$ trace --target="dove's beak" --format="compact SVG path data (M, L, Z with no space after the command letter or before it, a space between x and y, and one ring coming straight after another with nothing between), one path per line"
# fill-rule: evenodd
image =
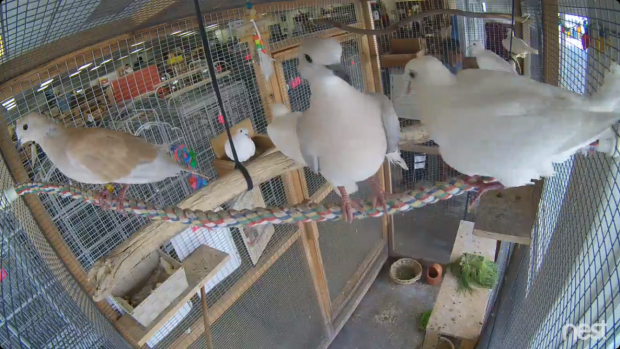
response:
M21 140L19 139L17 139L16 144L16 149L17 149L21 148L22 144Z
M410 79L407 85L406 93L409 94L411 93L411 87L412 83Z
M336 76L340 78L346 82L350 85L352 84L351 79L349 75L345 69L341 64L335 64L331 65L327 65L326 67L331 70L334 74Z

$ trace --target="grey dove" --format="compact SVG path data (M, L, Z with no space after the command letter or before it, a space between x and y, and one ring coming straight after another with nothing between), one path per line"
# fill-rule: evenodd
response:
M117 202L121 203L130 184L141 184L157 182L178 175L182 172L190 172L202 177L207 177L192 169L177 163L168 153L169 145L154 145L139 137L119 131L101 128L72 128L57 124L52 120L38 113L32 113L17 121L16 132L19 141L23 144L30 141L38 143L50 160L66 176L81 183L96 184L116 183L124 185ZM107 201L108 190L103 190L102 195L103 203Z

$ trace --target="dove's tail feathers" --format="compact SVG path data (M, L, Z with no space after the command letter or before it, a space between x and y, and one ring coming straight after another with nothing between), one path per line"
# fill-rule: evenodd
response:
M539 53L540 52L536 49L531 47L528 47L528 50L531 54L538 55Z
M396 150L396 151L386 154L386 157L390 163L398 165L402 168L406 170L410 170L409 169L406 163L402 158L400 152L401 151Z
M348 195L352 195L353 194L359 190L358 184L354 182L352 183L348 183L344 185L346 191ZM333 191L339 196L341 196L339 189L338 191L336 186L332 184L332 186L335 190Z

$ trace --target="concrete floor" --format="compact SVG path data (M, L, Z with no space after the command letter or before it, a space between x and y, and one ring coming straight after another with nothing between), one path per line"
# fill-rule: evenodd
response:
M440 287L430 286L421 280L411 285L400 285L393 282L390 278L388 273L391 262L388 261L348 321L329 347L331 349L416 349L422 346L424 335L424 331L420 329L420 317L426 311L432 309ZM425 267L423 275L427 272Z

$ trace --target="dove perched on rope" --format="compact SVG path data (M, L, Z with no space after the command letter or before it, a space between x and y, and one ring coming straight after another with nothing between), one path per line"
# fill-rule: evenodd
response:
M506 38L502 40L502 46L509 52L514 56L524 58L527 54L531 54L538 55L538 50L531 47L523 40L520 38L515 37L512 29L508 28L506 32ZM512 39L512 46L511 43L511 37Z
M84 183L93 184L117 183L124 185L118 199L119 206L123 201L129 184L141 184L157 182L178 175L182 172L190 172L207 179L209 178L192 169L179 164L169 155L169 145L154 145L139 137L119 131L101 128L71 128L55 123L50 119L38 113L32 113L16 122L16 132L19 141L23 144L27 142L37 142L58 170L71 179ZM110 194L105 188L100 195L104 206Z
M248 160L255 154L256 148L255 144L249 136L249 130L246 128L239 128L232 136L232 140L234 144L237 155L240 162L244 162ZM227 140L225 144L225 152L229 159L234 159L233 153L231 147L230 140Z
M373 191L373 202L386 206L385 194L377 180L376 174L382 164L388 148L388 136L392 136L392 132L386 133L383 118L383 105L378 98L366 95L350 85L350 79L341 64L342 47L335 39L311 39L305 41L300 48L299 69L301 76L308 80L311 90L310 107L298 118L297 129L300 151L305 163L313 172L321 174L340 191L342 199L343 215L347 221L351 222L353 218L353 207L359 209L359 205L351 201L345 187L370 178Z
M456 76L452 75L436 58L427 56L411 60L405 68L420 116L432 139L437 142L444 161L456 170L468 176L488 176L496 178L498 183L475 183L479 191L478 198L487 190L531 184L531 180L554 175L553 164L565 162L576 152L601 137L609 134L610 128L619 118L618 107L620 103L620 67L614 63L606 75L604 84L597 94L587 97L523 77L504 72L474 69L463 71Z
M517 75L516 68L515 70L514 62L510 63L506 61L499 56L495 53L489 50L485 49L482 41L474 41L471 45L471 50L472 56L476 57L477 64L479 69L488 70L504 71L512 74Z

